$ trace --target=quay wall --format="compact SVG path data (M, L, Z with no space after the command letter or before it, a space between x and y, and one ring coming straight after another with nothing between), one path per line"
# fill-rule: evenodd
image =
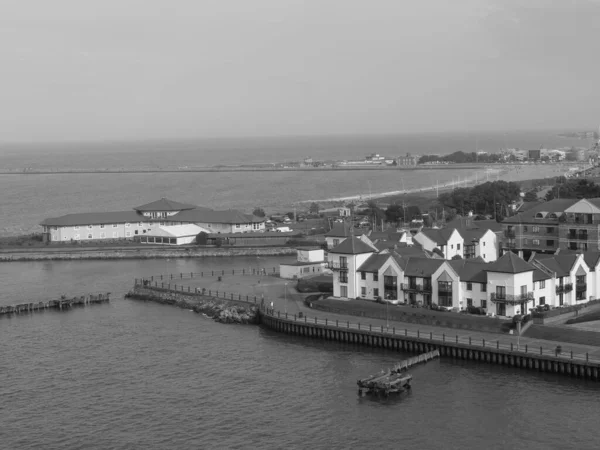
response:
M271 256L294 255L298 252L292 247L244 248L197 248L193 247L179 248L170 247L160 248L124 248L96 249L74 249L28 250L24 251L18 250L0 252L0 262L56 260L100 260L123 259L147 259L170 258L188 258L244 256Z
M378 331L369 325L368 329L352 328L349 322L344 323L310 320L283 315L272 311L260 311L260 324L271 330L287 334L342 342L415 353L422 353L439 350L441 356L446 357L504 365L533 371L553 373L590 380L599 381L600 363L591 361L584 355L565 355L543 352L541 348L538 354L535 349L515 350L511 344L510 348L503 348L498 344L482 342L482 346L467 344L446 336L433 338L433 334L410 335L399 330L391 332L382 328Z
M185 291L182 285L180 291L172 289L141 285L137 284L126 294L126 298L150 301L162 304L170 305L204 314L218 322L225 323L243 323L255 324L259 323L258 311L260 300L255 297L243 296L236 294L221 293L221 297L204 294L200 291Z

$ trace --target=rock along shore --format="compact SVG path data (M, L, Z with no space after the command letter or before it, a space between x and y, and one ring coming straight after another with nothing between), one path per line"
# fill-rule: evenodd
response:
M223 299L196 293L175 292L159 288L152 288L136 286L126 294L126 298L130 298L177 306L184 309L192 310L197 313L202 313L220 323L259 324L259 305L252 304L240 301Z
M79 248L69 249L50 249L6 250L0 251L0 262L23 261L62 260L95 260L128 259L187 258L193 258L227 256L269 256L296 255L296 249L289 247L266 247L244 248L197 248L193 247L177 248L170 247L164 248L105 248L83 249Z

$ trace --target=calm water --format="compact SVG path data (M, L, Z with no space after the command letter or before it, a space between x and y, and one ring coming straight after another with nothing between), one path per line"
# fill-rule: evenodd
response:
M194 271L209 267L274 266L279 259L256 258L198 260L50 262L0 264L0 301L5 304L23 298L36 299L59 293L76 294L110 289L115 297L111 303L62 312L45 312L28 316L0 319L1 369L0 397L1 449L60 449L315 448L506 449L596 449L600 391L598 384L467 362L437 361L413 369L414 390L408 395L386 403L357 397L355 380L392 364L406 355L276 334L254 326L220 325L191 312L167 306L120 299L133 277L164 272Z
M258 206L270 212L290 210L295 202L355 196L367 197L372 194L427 187L467 178L488 179L483 170L454 170L327 172L192 173L37 175L0 175L1 208L0 235L12 235L40 231L39 223L46 218L77 212L127 210L134 206L165 197L218 209L233 208L249 212ZM294 138L174 142L77 144L34 146L0 144L0 162L4 170L28 167L39 169L78 168L125 168L148 167L159 168L295 160L310 156L316 159L353 159L374 152L388 155L434 153L447 153L458 150L472 151L476 148L495 151L505 147L536 148L543 144L548 147L587 146L586 141L557 138L558 131L543 132L489 133L478 135L464 133L355 137ZM560 175L554 166L537 166L501 175L503 179L512 181L528 178Z

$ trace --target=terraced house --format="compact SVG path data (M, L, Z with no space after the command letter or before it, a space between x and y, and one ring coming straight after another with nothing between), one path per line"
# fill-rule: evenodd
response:
M495 262L485 262L481 257L450 261L422 256L402 255L394 250L377 250L363 240L351 236L329 252L328 265L333 272L333 296L340 298L360 298L368 300L380 300L427 306L434 304L458 311L473 307L483 308L488 314L509 317L519 314L525 314L538 305L558 306L579 304L597 297L600 286L600 252L575 253L567 250L565 254L551 255L538 255L527 262L512 252L507 252Z
M178 202L163 198L156 201L136 207L129 211L77 213L46 219L42 222L44 240L51 242L87 241L117 239L137 240L146 243L174 244L175 245L193 242L201 231L209 234L220 233L241 233L265 230L265 219L242 213L236 210L217 211L207 208Z

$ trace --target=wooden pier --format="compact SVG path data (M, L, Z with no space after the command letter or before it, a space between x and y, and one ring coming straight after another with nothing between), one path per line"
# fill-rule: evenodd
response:
M90 304L102 303L110 301L110 293L104 294L92 295L69 298L61 297L63 298L42 302L34 302L5 306L0 306L0 315L22 314L49 309L59 309L57 310L69 309L75 306L82 306Z
M363 389L368 394L382 395L387 397L390 394L403 392L411 388L410 383L412 379L411 375L404 373L408 368L440 357L439 350L433 350L400 362L386 372L377 375L373 375L357 381L359 395L363 395Z

